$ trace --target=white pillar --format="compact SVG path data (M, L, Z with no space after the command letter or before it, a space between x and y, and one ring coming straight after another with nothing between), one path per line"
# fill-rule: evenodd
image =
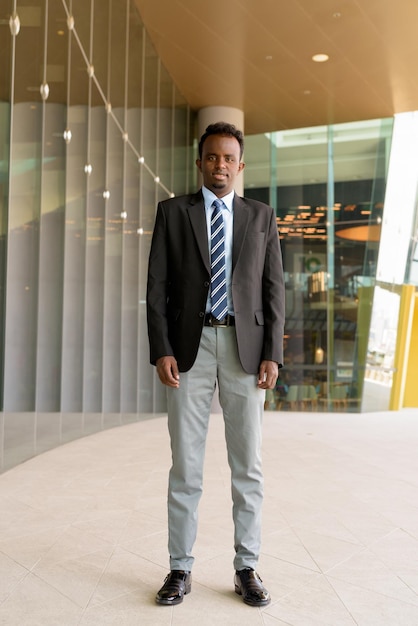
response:
M244 114L242 110L236 108L223 106L211 106L199 110L197 119L198 123L198 139L202 136L208 125L221 121L235 125L240 130L244 133ZM235 190L238 195L243 196L244 184L244 177L243 179L244 170L236 179L235 186Z

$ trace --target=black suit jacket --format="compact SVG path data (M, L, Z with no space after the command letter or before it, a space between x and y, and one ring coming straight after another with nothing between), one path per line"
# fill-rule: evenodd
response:
M197 194L177 197L160 202L158 206L149 259L147 294L147 314L151 364L155 364L159 357L170 355L176 358L180 372L188 371L195 361L201 336L210 281L209 248L203 195L200 190ZM283 361L284 287L282 260L274 210L266 204L235 195L233 207L233 234L232 291L239 356L244 372L257 375L260 363L264 359L276 361L281 365Z

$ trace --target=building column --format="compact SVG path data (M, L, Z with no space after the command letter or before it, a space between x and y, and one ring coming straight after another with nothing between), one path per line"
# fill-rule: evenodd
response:
M233 124L244 133L244 114L242 110L236 108L223 106L211 106L199 110L197 119L198 125L198 137L200 138L205 131L208 125L221 121ZM243 196L244 182L243 171L237 178L235 184L235 190L238 195Z

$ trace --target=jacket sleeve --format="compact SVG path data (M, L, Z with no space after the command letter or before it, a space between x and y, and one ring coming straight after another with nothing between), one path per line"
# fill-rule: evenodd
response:
M272 211L269 229L262 284L263 296L264 328L264 342L262 358L268 360L276 361L282 368L283 360L283 340L285 317L285 290L282 257L275 216L274 211Z
M159 203L157 211L149 258L146 301L148 333L150 350L150 361L154 366L158 358L173 355L173 350L168 337L167 306L167 286L168 276L166 239L167 235L167 223L163 205Z

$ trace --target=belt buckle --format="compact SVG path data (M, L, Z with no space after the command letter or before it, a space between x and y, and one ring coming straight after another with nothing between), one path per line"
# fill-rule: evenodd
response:
M229 315L226 315L225 317L220 320L215 319L217 318L212 318L212 322L214 326L218 327L225 328L229 326ZM223 323L225 321L228 323Z
M207 325L214 328L226 328L233 325L231 323L231 316L228 314L221 319L222 320L217 320L217 318L211 314L209 314L207 318Z

